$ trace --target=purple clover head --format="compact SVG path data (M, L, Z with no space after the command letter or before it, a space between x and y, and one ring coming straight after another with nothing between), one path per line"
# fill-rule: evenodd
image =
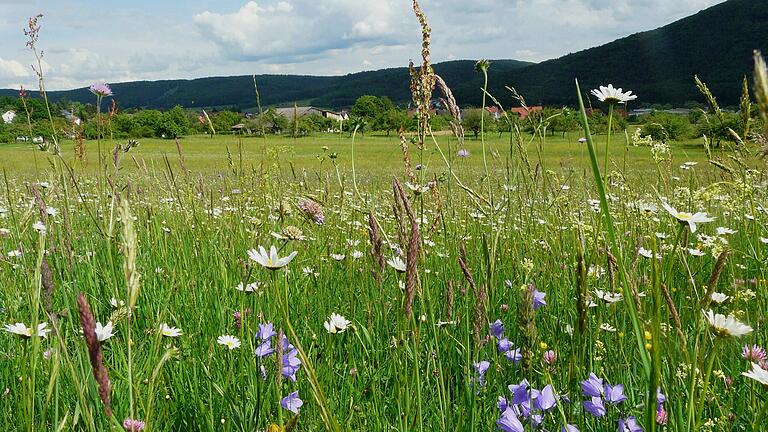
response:
M298 414L300 408L303 404L303 402L298 395L298 391L295 391L286 396L282 398L280 403L283 408L294 413L294 414Z
M583 404L585 411L589 413L598 418L603 416L607 413L601 397L592 397L591 400L584 401Z
M613 386L606 384L605 387L605 401L614 405L618 405L619 404L627 399L623 392L624 390L624 386L620 384Z
M500 339L504 331L504 325L501 320L497 319L496 321L491 324L490 325L490 329L492 334L498 339Z
M138 432L142 431L145 427L145 422L138 420L126 418L123 423L123 428L128 432Z
M101 97L112 96L113 94L111 89L109 85L105 83L94 83L89 87L89 91L95 95Z
M507 407L502 413L500 417L496 423L499 429L500 430L506 432L524 432L524 427L515 413L511 408Z
M594 373L590 373L588 380L581 381L581 387L583 395L589 397L601 397L603 392L603 380L597 377Z

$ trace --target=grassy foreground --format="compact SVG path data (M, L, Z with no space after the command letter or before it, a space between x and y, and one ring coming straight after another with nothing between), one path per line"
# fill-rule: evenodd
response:
M648 148L626 146L615 136L607 197L620 244L618 256L611 254L584 144L557 137L510 151L509 137L487 139L484 162L482 142L467 140L468 158L457 157L457 146L446 137L436 138L448 162L431 142L423 152L410 145L411 166L424 165L409 177L397 137L357 137L354 147L346 136L291 138L190 137L181 140L183 163L173 141L146 140L112 164L109 142L101 144L107 160L100 165L95 143L87 143L87 163L75 162L66 143L63 159L19 145L0 145L0 166L6 174L0 197L0 322L52 329L44 338L7 331L0 334L0 421L4 430L119 430L127 418L144 421L144 430L295 430L517 430L504 408L520 409L521 428L557 431L569 424L581 431L630 431L633 420L660 430L763 430L767 389L741 373L752 368L741 346L766 343L768 225L765 160L743 156L743 167L724 154L717 156L731 171L710 166L703 150L693 145L673 145L671 159L654 162ZM109 381L110 417L82 334L82 292L96 321L114 324L114 335L97 344ZM752 326L742 338L711 329L702 311L711 309ZM280 258L298 252L281 270L266 269L247 251L276 245ZM590 373L612 385L623 384L623 399L601 387L597 402L583 388ZM690 226L663 209L664 201L683 212L705 212L713 221ZM605 405L601 416L591 412L596 403ZM393 193L393 175L404 185ZM643 343L637 345L635 323Z

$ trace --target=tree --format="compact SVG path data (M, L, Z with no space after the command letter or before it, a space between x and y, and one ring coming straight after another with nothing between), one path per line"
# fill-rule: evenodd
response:
M495 129L495 121L493 120L488 112L481 109L472 109L467 111L462 122L463 127L467 131L471 131L474 135L475 139L477 139L481 130L481 122L487 132Z
M377 119L388 111L394 109L394 105L388 97L380 97L369 95L364 95L357 99L350 112L352 116L362 118L370 125L374 125Z
M388 137L390 135L390 131L398 129L405 126L407 122L407 114L404 112L393 107L381 113L374 119L372 127L374 130L385 131Z
M691 133L692 128L687 116L682 116L668 113L658 112L653 112L648 117L645 124L642 129L642 136L650 136L655 140L660 141L677 140L689 137Z
M233 126L241 122L241 116L239 113L232 111L221 111L213 116L211 120L217 133L226 132L230 131Z

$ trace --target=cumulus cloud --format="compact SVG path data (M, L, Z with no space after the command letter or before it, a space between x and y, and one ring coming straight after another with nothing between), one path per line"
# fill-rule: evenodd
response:
M195 15L192 20L205 35L220 46L227 57L242 60L268 60L273 63L290 63L309 60L322 56L332 50L341 50L357 46L388 45L402 43L408 27L404 22L410 11L401 4L396 6L394 1L363 2L355 0L292 0L273 3L263 3L249 1L236 11L225 13L206 11Z
M28 67L26 67L18 61L4 59L0 56L0 78L19 78L26 77L30 76L31 72Z

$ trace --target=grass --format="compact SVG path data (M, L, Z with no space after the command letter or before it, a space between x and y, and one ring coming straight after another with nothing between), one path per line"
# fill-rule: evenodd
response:
M383 258L404 254L411 237L406 213L393 211L392 177L405 179L400 145L395 137L358 137L354 143L355 179L352 175L352 141L345 136L296 138L189 137L182 139L183 167L173 140L146 140L121 158L118 171L109 161L100 173L93 143L88 143L88 163L74 162L66 150L62 159L19 145L0 145L5 184L0 195L0 227L8 230L0 238L0 319L5 323L55 322L56 333L45 339L0 335L1 420L8 430L111 430L132 414L146 422L148 430L259 430L297 420L299 430L493 430L499 417L498 396L512 399L507 386L527 379L535 389L549 385L572 401L541 413L545 426L556 431L566 422L587 431L615 431L618 418L646 418L647 380L625 304L601 301L597 291L623 292L607 251L604 220L589 201L596 199L586 147L569 138L548 137L541 146L527 145L530 171L516 149L510 156L508 136L486 138L490 178L485 178L480 141L468 140L469 158L455 158L457 147L446 137L435 138L451 164L446 165L433 143L424 152L409 148L419 184L437 179L428 193L406 193L418 221L420 250L413 313L407 318L401 284L409 277L386 266L378 283L378 262L369 238L368 212L374 214L385 239ZM667 400L668 430L761 430L753 423L765 405L765 390L739 374L750 367L739 355L742 343L764 343L766 256L766 194L761 171L742 171L724 156L736 176L708 165L703 150L690 143L672 146L673 161L654 163L647 148L627 147L617 143L611 150L613 172L606 192L619 244L609 250L619 255L631 287L648 295L636 299L639 319ZM113 321L117 334L100 345L111 382L112 418L105 417L80 329L76 296L84 293L98 322ZM731 251L712 288L731 297L715 311L732 312L756 330L740 340L711 338L701 314L720 252ZM628 399L600 420L584 413L579 382L592 373L624 386ZM296 348L302 363L294 381L280 375L275 356L257 358L259 324L273 322ZM298 255L285 269L270 272L248 258L247 251L260 245L276 245L282 256L297 250ZM701 210L717 218L692 234L661 208L661 196L680 209ZM498 319L505 324L504 336L523 352L519 365L504 358L488 326ZM124 267L133 261L141 277L136 306L131 309ZM306 218L296 204L309 196L324 208L324 225ZM352 321L345 333L329 334L323 324L335 312ZM304 402L297 417L279 405L281 399L295 390ZM533 312L527 305L530 286L546 294L546 305ZM272 236L295 225L307 239L292 242ZM182 329L182 337L168 339L157 332L161 322ZM242 346L231 351L216 342L220 335L237 336ZM658 264L637 254L640 246L664 256ZM121 199L129 203L134 228L125 228ZM235 290L238 283L261 283L254 294ZM483 385L478 384L477 363L489 361ZM43 260L53 269L50 285L40 273ZM662 281L675 311L659 296ZM558 356L552 365L541 360L549 349ZM39 219L48 227L44 235L31 227ZM744 162L764 170L764 161L752 158ZM717 226L731 227L735 234L716 234ZM579 309L587 294L596 307ZM113 297L129 304L116 308L109 304ZM679 168L684 161L700 162L690 169ZM135 229L136 245L125 241ZM705 256L691 256L689 249L701 250ZM461 269L457 257L463 257L468 274Z

